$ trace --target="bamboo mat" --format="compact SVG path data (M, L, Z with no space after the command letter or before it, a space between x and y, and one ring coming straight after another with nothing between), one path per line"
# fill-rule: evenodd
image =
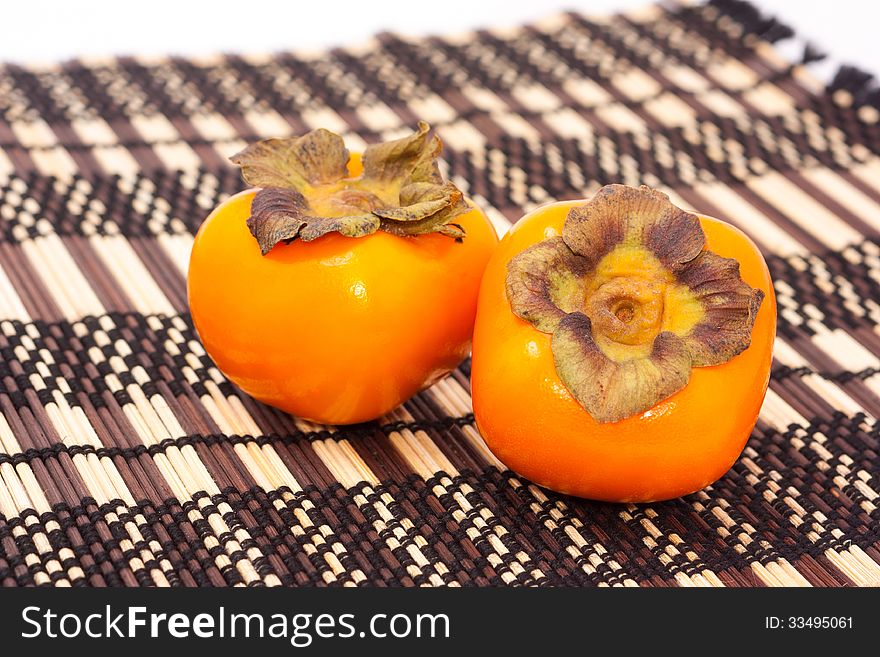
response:
M814 81L802 65L820 56L809 47L796 65L784 60L770 43L791 37L790 29L742 2L728 0L704 6L653 8L608 18L562 15L518 29L421 40L386 34L363 46L314 55L291 53L190 59L73 61L57 67L0 67L0 582L4 585L380 585L607 585L680 586L880 585L878 417L880 406L880 96L866 75L844 68L827 89ZM675 202L737 223L763 247L775 280L781 314L773 375L764 409L743 456L718 484L676 501L638 506L599 504L552 494L504 469L486 450L472 422L467 365L380 421L350 429L315 426L256 403L226 381L201 348L187 312L184 277L194 231L213 206L242 185L226 158L252 140L326 127L344 134L352 147L405 134L420 118L432 123L444 139L449 172L504 230L524 212L548 200L585 197L606 182L646 183L669 192Z

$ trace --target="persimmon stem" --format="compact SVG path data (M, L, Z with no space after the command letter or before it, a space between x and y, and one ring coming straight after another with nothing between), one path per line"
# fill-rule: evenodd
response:
M507 292L513 312L553 336L552 345L557 373L576 399L600 422L614 422L647 410L688 384L691 368L721 364L747 348L763 293L748 286L739 276L739 263L705 250L705 237L697 217L674 206L665 195L644 186L638 189L611 184L601 189L592 200L571 210L563 227L562 238L549 238L519 253L508 265Z

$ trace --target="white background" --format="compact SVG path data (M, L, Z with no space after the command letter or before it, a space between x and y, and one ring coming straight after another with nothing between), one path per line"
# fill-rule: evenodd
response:
M391 30L414 35L458 32L479 27L514 25L567 9L589 13L606 13L648 4L650 0L297 0L271 2L255 0L79 0L71 2L51 2L47 0L14 0L3 3L0 15L3 31L0 41L0 60L23 62L49 62L73 57L121 54L206 54L219 51L247 53L291 49L311 49L362 42L378 31ZM880 77L880 2L874 0L754 0L765 12L774 14L796 29L800 37L809 39L834 56L833 61L819 68L828 75L841 62L854 64Z

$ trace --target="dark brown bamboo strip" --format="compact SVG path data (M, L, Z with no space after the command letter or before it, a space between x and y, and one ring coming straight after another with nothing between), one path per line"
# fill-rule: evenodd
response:
M86 178L90 178L100 174L103 170L93 154L88 150L79 147L83 143L74 129L68 123L56 122L49 122L49 126L57 137L59 143L63 145L67 154L77 165L78 172Z
M87 480L91 479L88 485L88 493L103 497L108 494L115 497L115 492L110 492L113 488L113 484L110 480L100 481L100 469L93 469L98 463L92 463L92 468L91 473L87 476ZM59 418L66 426L65 429L72 429L77 420L74 416L70 415L69 411L65 412L65 408L69 408L63 400L56 395L54 402L50 402L46 407L47 411L60 410L63 416L67 413L67 420ZM80 456L80 462L77 467L83 474L90 471ZM37 409L35 400L31 399L31 408L35 410ZM27 398L33 393L27 389L24 393ZM134 540L139 541L141 536L135 535ZM123 469L127 469L127 464L121 463ZM80 495L76 497L77 502L84 495ZM115 522L115 516L111 516L110 520ZM152 554L148 554L148 558L152 561ZM46 447L51 445L45 443L41 446ZM94 475L98 475L99 479L94 479ZM52 422L58 422L54 417Z
M132 404L130 403L124 405L128 408L120 414L129 418L138 418L138 421L143 422L151 422L148 415L145 419L136 415L132 414L133 408ZM144 429L138 429L136 426L129 435L136 436L140 433L142 436ZM175 464L172 466L177 469L178 472L181 472L182 464L179 460L176 462L173 460L170 462ZM107 403L111 405L111 399L114 406L116 402L113 397L109 397ZM191 489L195 482L193 481L186 484ZM226 559L218 557L221 563L225 563ZM146 405L140 407L144 409L141 413L147 411ZM162 476L167 479L169 475L165 472ZM131 386L127 386L129 391L133 391L134 390ZM244 570L245 574L247 574L249 570ZM172 460L174 458L174 454L172 454Z
M105 308L109 311L127 312L134 309L132 303L118 286L112 284L112 276L94 252L85 237L75 235L61 237L80 270L86 278L95 294Z
M168 257L153 239L132 236L128 240L134 250L154 279L159 287L172 304L175 310L179 312L186 312L188 305L185 295L185 284L178 271L170 261Z
M848 183L870 198L876 203L880 203L880 190L874 187L867 185L863 180L846 170L843 170L838 172Z
M832 357L820 348L806 335L800 335L791 341L797 350L811 363L818 369L826 371L841 371L841 367ZM876 409L877 395L868 389L863 382L853 379L843 384L844 389L859 403L868 408Z
M214 148L207 144L195 143L192 148L196 152L204 166L208 168L218 168L226 165L226 161L217 152ZM181 115L177 115L169 118L170 122L178 132L183 140L197 142L200 140L201 136L198 131L189 119Z
M36 166L33 161L26 148L22 146L8 124L4 121L0 121L0 142L9 146L4 146L3 151L8 158L19 175L23 175L36 170Z
M35 319L42 319L46 321L54 321L61 318L62 314L32 268L18 245L0 241L0 253L6 273L30 316Z
M802 189L831 212L843 220L859 233L868 237L877 235L878 231L860 217L855 215L819 187L795 172L783 172L783 176Z

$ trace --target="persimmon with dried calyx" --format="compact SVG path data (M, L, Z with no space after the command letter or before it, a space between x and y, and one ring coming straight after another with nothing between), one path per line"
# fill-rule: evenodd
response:
M253 397L301 417L326 424L346 424L376 419L455 368L469 353L481 274L498 239L487 216L441 175L438 165L441 143L423 122L414 135L368 147L362 155L348 153L340 136L320 129L300 137L269 140L252 145L233 157L247 183L257 188L239 193L218 206L204 222L194 240L188 275L188 297L194 324L208 354L227 377Z
M552 203L523 217L504 238L487 266L481 289L473 345L472 390L476 422L491 451L511 469L548 488L592 499L633 502L669 499L699 490L721 477L738 458L757 419L768 386L776 321L775 297L766 263L754 243L737 228L720 220L683 211L657 190L608 184L589 201Z

